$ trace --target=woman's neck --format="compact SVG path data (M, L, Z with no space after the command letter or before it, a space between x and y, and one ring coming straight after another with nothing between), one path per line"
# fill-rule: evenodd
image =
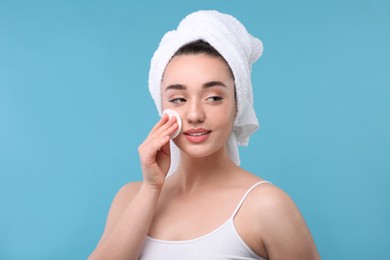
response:
M235 172L239 168L230 158L225 150L221 148L221 150L209 156L201 158L196 158L192 157L187 154L181 152L180 162L179 166L175 174L176 179L182 192L189 192L192 190L197 190L200 188L215 187L215 185L222 182L231 174Z

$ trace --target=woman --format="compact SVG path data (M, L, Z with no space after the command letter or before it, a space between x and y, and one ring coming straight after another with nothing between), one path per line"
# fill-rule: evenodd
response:
M246 144L249 137L258 126L252 102L252 94L250 78L251 65L258 59L262 52L262 43L249 34L243 26L232 16L212 11L199 11L186 17L175 31L168 32L162 40L152 60L149 78L149 87L159 112L166 109L175 110L180 116L183 125L179 135L170 141L172 135L178 128L177 119L164 114L159 122L155 125L139 148L140 159L144 182L126 184L117 194L112 204L103 235L90 259L320 259L309 231L301 215L291 199L280 189L259 177L239 167L238 144Z

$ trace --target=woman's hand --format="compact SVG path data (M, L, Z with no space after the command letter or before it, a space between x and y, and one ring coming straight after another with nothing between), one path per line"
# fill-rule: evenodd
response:
M139 153L142 171L143 173L144 183L160 189L161 189L163 185L170 166L170 144L169 146L170 135L177 129L178 125L175 117L169 118L165 113L160 120L153 128L143 143L139 146L138 151Z

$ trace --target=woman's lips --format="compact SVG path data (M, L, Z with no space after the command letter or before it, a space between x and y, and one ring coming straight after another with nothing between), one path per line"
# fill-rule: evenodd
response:
M185 136L190 142L197 143L203 142L208 138L211 131L206 129L200 128L196 128L198 129L191 129L183 133Z

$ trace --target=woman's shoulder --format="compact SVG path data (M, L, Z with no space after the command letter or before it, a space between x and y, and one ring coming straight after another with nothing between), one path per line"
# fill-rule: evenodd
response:
M139 190L142 184L142 182L129 182L125 184L117 191L113 203L120 204L127 204L134 196Z
M286 213L293 214L299 214L298 208L296 206L294 202L288 194L283 190L276 185L266 180L259 178L246 198L245 202L249 207L254 215L260 218L263 220L270 221L269 225L270 224L278 220L278 217L282 217L286 216Z
M272 207L281 207L291 205L289 204L294 203L288 194L283 190L276 185L269 181L262 179L257 182L258 184L251 192L250 196L254 198L262 207Z
M297 210L295 204L289 195L283 190L276 185L269 181L254 174L245 170L241 170L240 183L239 181L241 187L248 192L247 196L245 200L245 204L250 205L250 208L257 211L261 215L270 215L274 216L276 213L279 214L286 210Z
M107 217L106 222L105 228L102 236L99 242L103 240L107 235L109 231L113 228L115 224L123 213L129 203L135 195L141 186L141 182L131 182L124 185L119 189L114 198L111 204L109 212Z
M124 184L117 192L111 204L109 215L110 219L110 215L114 217L115 218L122 214L122 213L128 204L133 198L140 188L142 183L143 182L131 182Z
M241 170L243 182L244 186L251 188L247 200L255 202L259 207L263 208L265 207L270 210L274 207L281 207L290 206L294 203L288 194L276 185L270 181L245 170Z
M292 255L302 256L312 255L313 259L317 259L317 253L311 236L303 217L298 208L292 199L285 191L273 184L269 183L264 183L257 186L250 192L245 203L247 203L245 209L247 213L248 223L251 223L251 228L254 237L260 238L264 245L267 245L267 252L274 256L281 254L280 252L286 252Z
M246 175L246 187L251 187L247 189L247 194L241 210L243 214L250 217L251 221L260 225L258 228L262 230L266 227L278 226L283 222L291 222L301 218L300 212L291 197L283 190L268 180L261 178L251 173Z
M134 192L138 191L140 187L142 184L141 180L136 182L130 182L126 183L120 188L118 192Z

